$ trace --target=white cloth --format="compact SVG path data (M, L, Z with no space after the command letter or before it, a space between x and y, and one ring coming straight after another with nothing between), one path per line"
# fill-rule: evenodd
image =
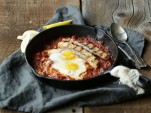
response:
M143 75L140 73L139 72L139 71L135 69L131 69L127 67L123 66L119 65L121 66L117 66L113 68L110 72L111 75L115 77L119 78L119 84L125 85L129 86L129 87L134 89L137 93L138 94L143 94L144 93L144 89L143 89L136 85L136 83L139 78L139 76Z

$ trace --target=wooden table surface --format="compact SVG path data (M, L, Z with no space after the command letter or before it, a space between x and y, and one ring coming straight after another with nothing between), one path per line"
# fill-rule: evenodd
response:
M4 60L4 58L8 56L20 47L20 41L15 38L19 35L22 35L23 32L30 29L36 30L40 27L51 18L55 10L61 6L72 5L79 7L87 23L101 25L109 25L113 22L118 22L121 26L133 29L145 35L146 41L144 51L143 58L147 64L151 65L151 21L151 0L0 0L0 62ZM106 106L90 107L86 107L82 108L73 106L69 106L48 113L135 113L133 112L140 113L151 113L151 95L143 98L135 100L114 105ZM151 77L151 73L150 69L144 69L140 71L146 76ZM0 109L0 113L24 113L5 109Z

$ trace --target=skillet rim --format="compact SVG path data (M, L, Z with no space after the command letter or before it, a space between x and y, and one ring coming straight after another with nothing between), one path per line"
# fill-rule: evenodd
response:
M40 35L45 33L46 32L47 32L52 29L62 28L69 27L82 27L86 29L91 29L96 35L95 29L97 29L89 26L83 25L70 24L72 25L67 25L59 26L48 29L41 32L33 38L32 39L28 44L25 51L25 59L27 63L31 69L34 74L35 75L40 78L45 78L43 79L51 80L59 82L77 82L88 81L94 79L96 79L110 72L111 69L113 68L117 61L118 57L118 49L117 45L114 40L110 37L104 34L104 35L110 39L115 46L116 50L116 54L117 53L115 58L112 64L109 68L110 69L105 70L103 73L93 77L87 79L75 80L62 80L53 78L46 76L41 75L37 73L36 72L35 70L31 65L28 60L27 56L26 52L27 53L29 45L33 42L31 41L36 39L36 37L38 37ZM96 40L96 37L91 37L95 40Z

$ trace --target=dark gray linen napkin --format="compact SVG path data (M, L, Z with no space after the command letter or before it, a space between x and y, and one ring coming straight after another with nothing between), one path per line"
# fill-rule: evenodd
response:
M124 85L119 85L117 82L118 79L114 79L107 82L103 84L100 83L100 85L89 89L77 90L68 90L60 89L50 86L44 84L39 82L32 76L33 74L31 70L27 64L25 60L24 54L21 53L20 50L18 50L4 60L0 65L0 108L4 108L13 109L20 111L36 113L40 113L45 112L49 110L53 110L66 105L69 104L74 104L78 106L92 106L112 104L119 103L125 101L131 100L145 95L150 94L150 89L147 89L144 95L136 95L136 92L132 89ZM51 20L46 23L45 25L61 21L66 21L64 20L72 19L73 20L73 24L78 24L85 25L84 21L78 8L71 6L66 6L68 7L59 8L55 13ZM127 32L129 36L129 43L141 56L144 45L144 36L141 34L134 31L128 29ZM127 59L122 53L119 54L123 56L121 58L121 62L118 63L126 65ZM42 27L37 31L43 31ZM99 31L100 36L103 32ZM111 78L114 78L109 75L107 75ZM122 47L127 50L125 46Z

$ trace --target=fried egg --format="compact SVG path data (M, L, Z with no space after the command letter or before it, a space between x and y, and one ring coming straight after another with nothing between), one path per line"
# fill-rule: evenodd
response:
M75 80L79 79L82 79L83 77L79 75L86 71L86 69L85 60L84 60L76 55L76 52L74 50L66 49L51 49L53 50L49 50L50 57L49 58L53 61L52 68L53 68L59 71L61 74L69 76L72 78L77 79Z

